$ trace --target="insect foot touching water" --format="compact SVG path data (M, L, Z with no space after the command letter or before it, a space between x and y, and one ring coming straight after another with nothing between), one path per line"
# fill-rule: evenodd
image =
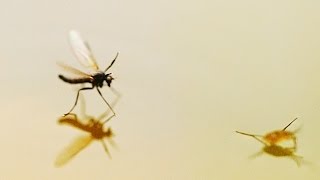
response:
M71 113L58 119L58 124L63 125L68 125L87 133L85 135L77 137L74 141L61 152L56 159L55 164L56 167L60 167L64 165L75 156L82 150L88 146L92 141L96 140L100 141L107 155L111 158L111 156L106 143L104 139L108 140L109 144L116 147L116 143L111 139L115 136L111 128L104 128L105 124L115 116L113 115L107 117L111 111L109 109L102 114L97 118L92 117L85 114L85 104L83 101L82 106L82 112L86 118L81 119L75 114ZM115 106L119 98L118 98L110 105L113 107ZM107 119L104 122L103 119Z
M77 104L79 96L80 91L86 90L90 90L96 88L99 94L103 100L111 110L115 116L115 113L110 105L103 96L99 88L102 88L104 85L104 81L111 89L111 84L114 79L111 74L107 72L112 66L117 58L119 53L117 53L115 57L112 61L110 65L103 71L101 71L94 57L90 47L88 43L81 38L80 34L76 31L72 30L69 34L69 40L73 51L76 57L80 64L92 71L90 73L86 73L81 71L77 69L61 63L57 64L63 68L63 69L78 76L74 78L67 77L63 75L59 74L59 78L63 81L67 83L74 84L80 84L87 83L91 84L91 87L83 87L77 91L76 99L73 105L70 110L66 113L64 115L71 113Z
M298 119L296 117L295 119L282 129L280 130L276 130L266 134L267 135L260 135L250 134L238 131L235 131L238 133L244 135L253 137L255 139L264 145L264 146L261 151L250 157L254 158L264 153L277 157L288 157L295 161L298 166L301 164L303 157L296 155L295 153L297 149L297 142L296 133L297 133L299 129L294 131L289 131L285 130L294 122Z

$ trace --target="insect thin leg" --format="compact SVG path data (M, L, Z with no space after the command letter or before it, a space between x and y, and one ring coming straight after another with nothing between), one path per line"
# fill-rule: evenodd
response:
M114 94L116 94L116 98L113 102L112 101L110 105L113 107L115 107L115 106L118 102L121 97L121 94L117 92ZM110 109L107 110L96 119L101 120L103 119L110 113ZM109 122L109 118L103 122L103 124L107 122L108 120ZM109 88L112 90L113 90L113 88Z
M102 122L102 124L108 123L107 122L112 119L115 115L114 113L112 116L108 117L109 118Z
M235 131L238 133L244 135L251 136L252 137L263 144L267 146L269 144L267 144L263 141L256 137L262 137L260 135L256 135L245 133L239 131Z
M109 144L112 146L114 146L112 147L116 149L119 150L119 148L117 144L114 140L110 139L108 139Z
M97 86L97 90L100 95L104 101L108 106L112 112L114 114L111 116L115 116L116 115L114 111L113 110L113 109L110 104L106 101L98 87Z
M83 95L81 94L79 95L80 103L81 103L80 106L80 116L84 117L84 118L88 119L92 116L90 116L87 114L85 113L87 112L86 109L86 103Z
M79 95L80 91L85 90L89 90L95 88L93 87L84 87L86 88L82 88L78 90L75 102L71 109L70 108L69 112L65 113L64 116L65 116L71 113L77 104L79 97Z

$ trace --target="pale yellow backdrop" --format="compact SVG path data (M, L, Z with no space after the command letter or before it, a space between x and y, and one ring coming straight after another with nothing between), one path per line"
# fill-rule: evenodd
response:
M188 1L160 0L156 1L140 0L65 0L45 1L37 0L23 1L14 0L0 2L0 68L1 89L0 164L0 179L8 180L23 179L39 180L46 179L106 179L213 180L268 180L272 179L317 180L320 176L319 162L320 154L320 1L280 0L259 1L255 0L208 0ZM117 116L108 124L114 129L119 150L110 148L112 156L111 161L98 143L91 144L63 168L55 168L53 163L58 153L82 132L70 127L58 126L55 120L69 109L75 98L74 87L59 80L56 76L63 71L57 67L56 62L61 61L76 67L80 67L71 52L67 38L69 29L77 29L88 40L103 70L119 50L120 55L111 70L116 78L112 85L122 93L122 98L115 109ZM236 134L235 130L262 134L270 130L282 128L295 117L300 118L289 129L303 128L298 135L298 154L313 164L304 164L299 169L292 160L285 158L279 159L266 155L250 161L247 157L258 151L262 146L253 139ZM88 103L88 114L98 115L106 109L96 91L83 93ZM113 98L107 87L102 90L108 100Z

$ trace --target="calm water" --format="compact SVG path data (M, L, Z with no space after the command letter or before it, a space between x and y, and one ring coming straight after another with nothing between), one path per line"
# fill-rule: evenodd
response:
M0 179L164 179L203 180L222 179L231 180L266 179L315 180L320 177L320 145L319 138L320 116L320 34L320 1L273 1L263 2L250 0L204 1L189 2L164 0L151 2L146 0L130 1L59 1L46 2L33 0L27 2L13 1L0 3L0 20L2 24L0 32L1 65L0 78L2 83L1 94L2 119L0 133L1 150ZM114 130L118 149L110 148L112 159L108 158L100 143L92 143L62 168L54 168L54 161L60 151L83 132L72 128L57 125L57 119L70 108L74 100L76 88L59 80L57 74L63 72L55 63L61 61L75 67L80 67L73 56L67 40L69 29L77 29L88 40L100 66L104 69L119 50L119 56L111 71L116 79L111 85L123 94L115 110L118 115L107 124ZM308 163L298 167L292 159L271 157L265 154L250 161L248 157L262 149L261 144L253 139L235 133L236 130L257 134L263 134L272 130L281 129L295 117L299 118L288 130L301 129L298 134L298 147L297 154L303 156ZM107 108L96 91L85 92L88 114L97 116ZM102 91L107 99L114 99L106 86Z

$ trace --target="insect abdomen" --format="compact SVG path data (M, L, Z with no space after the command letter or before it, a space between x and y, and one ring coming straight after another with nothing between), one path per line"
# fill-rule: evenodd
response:
M60 75L58 77L65 82L73 84L85 83L88 82L86 83L91 83L91 78L73 78L73 79L65 77L66 76Z

